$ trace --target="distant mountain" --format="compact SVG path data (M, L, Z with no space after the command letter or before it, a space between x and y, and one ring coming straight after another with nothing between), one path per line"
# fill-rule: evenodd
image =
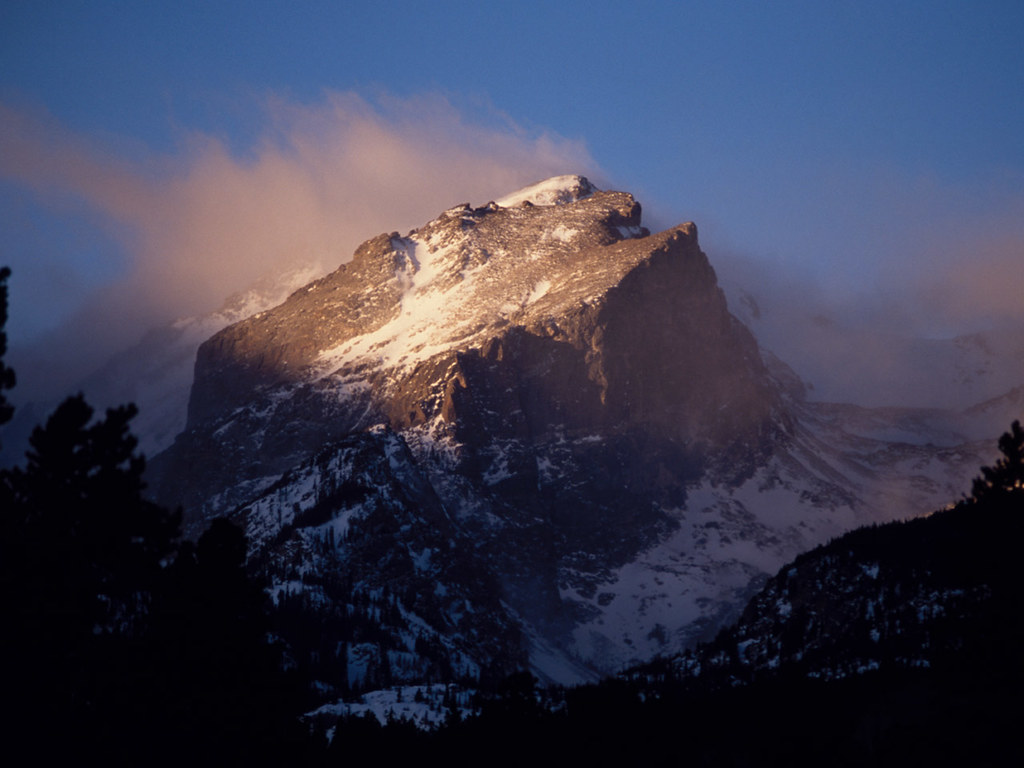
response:
M976 440L940 411L862 408L809 402L800 379L782 362L761 350L750 331L731 314L692 223L651 235L642 225L640 205L627 193L600 191L580 176L554 178L481 207L456 206L408 235L383 234L362 244L350 263L292 293L284 302L223 329L199 347L185 430L151 465L151 485L164 503L183 506L193 532L219 514L244 523L252 540L252 567L265 574L290 622L281 630L326 697L390 683L497 676L524 665L546 681L577 682L681 649L714 635L783 562L860 524L908 517L955 499L975 468L992 457L991 442Z
M794 290L760 286L734 264L728 264L729 277L725 287L732 311L752 330L763 348L771 351L792 366L809 387L810 398L820 401L854 403L862 406L930 408L956 412L999 397L1024 383L1024 329L1018 326L1002 326L954 336L922 337L892 321L877 320L857 326L845 323L817 298L801 301ZM984 430L984 438L995 438L1009 421L1002 420L995 425L974 423L973 430Z
M223 328L280 303L293 291L304 285L319 274L318 268L308 265L294 267L257 282L249 289L229 297L218 310L201 316L181 318L165 326L149 329L138 342L107 359L91 374L75 385L74 391L82 391L95 407L102 409L132 402L140 408L133 425L133 432L138 436L140 450L150 457L168 448L185 426L188 400L193 378L196 351L201 343ZM31 401L19 405L12 422L6 428L3 449L0 453L0 466L17 464L20 460L32 428L43 421L56 407L59 401Z

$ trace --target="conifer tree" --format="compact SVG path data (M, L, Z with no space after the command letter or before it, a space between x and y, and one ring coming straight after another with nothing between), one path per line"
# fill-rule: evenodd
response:
M142 497L142 459L128 430L134 407L109 410L105 419L93 421L93 411L80 395L66 399L44 425L33 430L25 466L0 473L4 496L0 519L0 588L5 596L6 631L0 635L0 663L3 667L5 695L16 702L18 737L45 739L45 732L59 722L71 743L98 745L105 742L105 730L111 726L132 674L132 649L147 627L154 593L161 587L163 563L172 555L178 519Z
M1019 421L1014 421L1009 432L1003 434L998 443L1002 456L992 467L982 467L980 476L973 481L972 490L972 497L977 503L990 498L1024 490L1024 430Z
M7 340L5 329L8 313L8 291L6 282L11 273L7 266L0 268L0 425L9 421L13 413L13 408L7 401L4 391L13 388L15 384L15 372L3 362L7 347Z
M178 543L181 517L144 498L144 462L128 424L137 412L133 404L110 410L99 420L81 394L66 399L43 425L32 431L24 467L0 471L0 592L4 597L4 631L0 632L0 739L10 756L40 764L176 765L204 757L221 764L303 764L311 744L297 721L297 688L281 674L281 654L267 643L267 596L245 573L246 541L240 528L218 519L196 545ZM0 270L0 424L11 416L3 391L14 385L14 374L3 364L7 269Z

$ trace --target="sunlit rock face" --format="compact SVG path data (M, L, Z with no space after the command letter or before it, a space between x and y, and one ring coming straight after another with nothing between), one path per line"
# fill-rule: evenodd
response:
M570 682L678 649L715 630L773 570L799 552L863 521L909 515L885 474L921 466L924 450L881 451L877 440L849 435L804 401L790 371L774 360L770 372L749 330L732 316L691 223L651 235L642 225L640 205L627 193L600 191L580 176L551 179L479 208L459 204L407 235L382 234L362 244L348 264L294 292L284 303L220 331L199 348L186 430L154 464L153 486L163 502L182 505L193 532L214 515L227 514L246 525L252 538L252 562L267 574L278 597L336 628L333 666L296 634L290 638L296 655L316 658L326 691L441 675L472 677L527 666L543 679ZM967 450L918 483L914 501L944 497L951 464L977 466ZM373 643L353 626L376 625Z
M513 439L531 445L588 435L652 441L698 465L740 452L747 461L756 460L763 437L773 431L777 401L751 335L731 317L691 223L652 236L640 225L640 207L628 193L599 192L581 177L565 177L509 197L515 206L454 207L408 236L381 235L361 245L351 262L294 293L283 305L225 329L200 347L186 433L191 457L204 456L190 473L192 495L182 499L190 509L230 480L246 480L287 469L296 459L327 441L383 422L399 430L428 424L440 428L477 455L496 439ZM529 198L557 203L536 206Z

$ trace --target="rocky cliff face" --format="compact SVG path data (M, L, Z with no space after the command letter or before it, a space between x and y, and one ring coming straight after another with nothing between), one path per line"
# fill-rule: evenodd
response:
M253 540L252 562L269 576L280 601L315 626L330 626L334 645L322 648L323 632L292 632L293 652L315 668L326 692L392 681L498 673L526 663L541 678L569 682L678 649L721 626L774 568L806 549L863 521L906 516L921 499L949 499L939 476L953 466L978 467L978 455L967 449L932 467L933 447L844 433L829 412L804 402L783 363L766 364L750 332L730 314L692 223L651 235L641 224L640 205L627 193L598 191L582 177L559 177L480 208L456 206L408 235L384 234L363 243L349 264L295 292L282 304L222 330L199 348L186 430L154 464L154 486L164 502L183 505L194 529L215 514L228 514L246 525ZM891 486L905 471L920 479L913 499L890 503Z
M697 471L710 461L724 474L743 473L764 453L763 439L777 428L778 402L751 334L730 315L692 223L652 236L640 226L640 207L629 194L595 191L584 179L572 178L559 205L532 205L527 194L514 206L457 207L405 237L381 235L360 246L351 262L292 295L283 305L225 329L200 347L185 437L175 454L189 460L190 489L177 500L194 510L229 483L282 472L322 443L381 422L398 429L440 424L463 446L482 474L494 469L486 447L503 438L537 445L564 436L598 435L657 442Z

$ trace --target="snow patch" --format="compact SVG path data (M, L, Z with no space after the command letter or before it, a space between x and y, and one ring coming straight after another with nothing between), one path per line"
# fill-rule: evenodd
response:
M644 227L635 225L633 226L623 226L621 225L616 228L623 239L632 239L641 238L647 235L647 233Z
M546 234L546 238L560 241L566 243L571 243L575 237L579 234L579 230L567 227L563 223L556 227Z
M564 175L547 179L519 190L496 201L497 205L504 207L512 207L528 202L537 206L546 206L570 203L589 197L599 190L584 177L577 175Z
M536 284L531 292L528 296L525 303L527 306L534 303L545 295L549 291L552 286L551 282L548 280L542 280Z
M384 726L390 720L405 720L413 723L422 730L431 730L440 726L448 719L454 716L463 719L473 714L472 701L476 691L462 688L454 684L396 686L392 688L367 692L353 702L339 701L323 705L305 716L311 719L324 717L337 718L342 716L357 717L371 714Z

